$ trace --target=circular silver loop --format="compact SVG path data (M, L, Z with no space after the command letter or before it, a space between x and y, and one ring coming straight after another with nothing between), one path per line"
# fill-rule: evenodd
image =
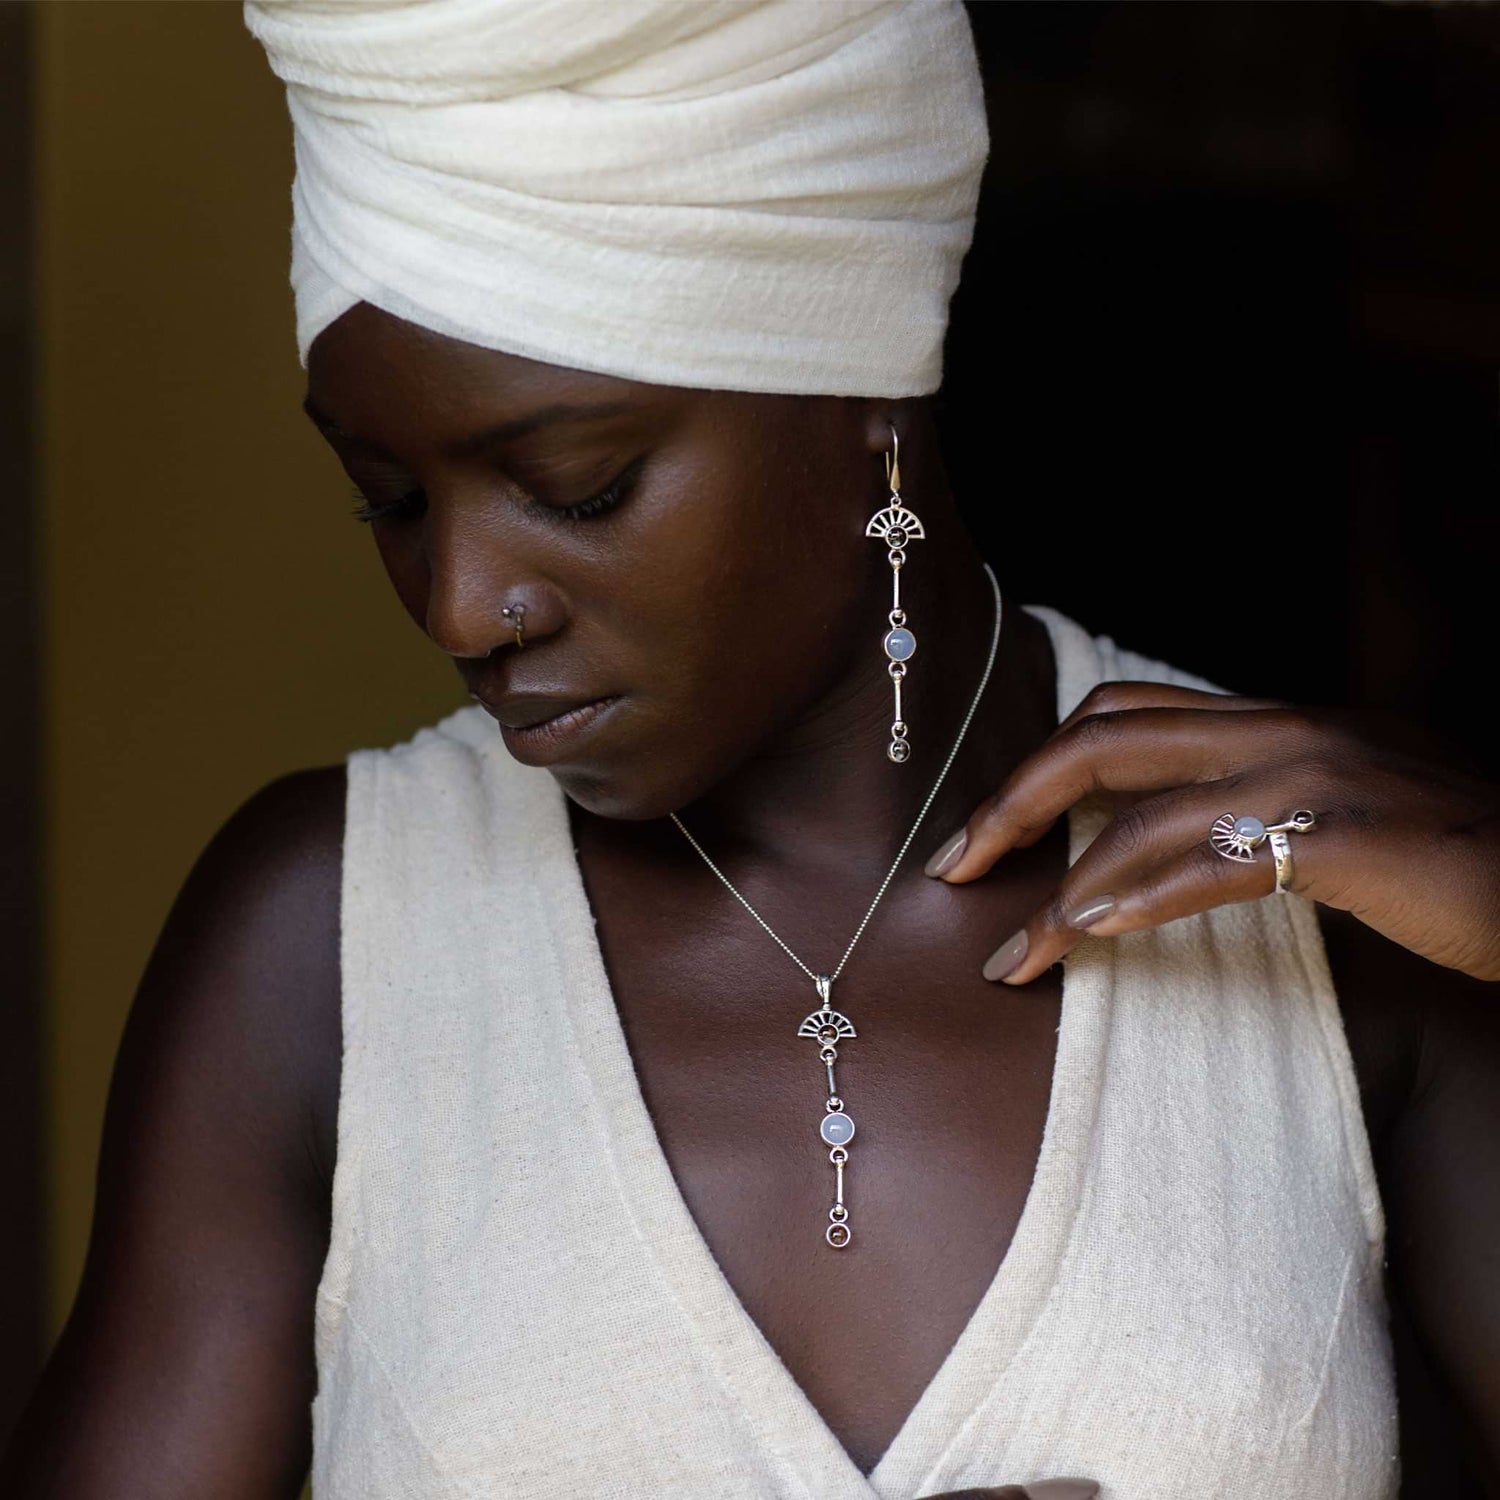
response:
M908 726L904 720L897 720L893 722L891 729L893 736L904 739L908 734Z
M829 1045L821 1049L820 1054L820 1060L826 1064L836 1062L837 1058L837 1051L836 1047Z
M888 558L890 566L896 570L900 570L904 565L904 548L892 547L888 553Z
M834 1146L829 1153L829 1161L835 1165L847 1163L849 1156L847 1148L840 1146Z
M825 1232L825 1237L830 1246L841 1249L847 1247L852 1237L852 1233L847 1223L841 1222L830 1224Z
M889 622L893 628L899 628L905 625L907 617L904 609L898 608L894 608L888 613Z
M826 1102L826 1109L830 1112L841 1112L844 1107L844 1102L840 1096L834 1095L830 1095Z
M843 1223L848 1217L848 1210L843 1204L836 1204L829 1210L829 1217L832 1222L837 1223Z
M904 678L907 670L905 662L893 660L888 663L888 672L892 679L899 680Z
M504 606L501 611L502 617L512 622L514 629L518 648L524 647L524 620L526 609L524 604Z
M1316 827L1316 816L1310 809L1300 809L1293 812L1287 820L1281 823L1267 826L1267 833L1293 832L1306 833Z

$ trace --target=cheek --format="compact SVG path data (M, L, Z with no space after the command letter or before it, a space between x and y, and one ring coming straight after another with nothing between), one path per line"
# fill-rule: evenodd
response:
M867 572L858 502L842 505L765 484L710 488L706 484L657 500L630 550L636 561L617 622L621 640L635 643L643 683L653 683L662 708L731 739L757 724L768 724L804 703L847 655L852 624L849 600L858 596Z
M405 611L419 629L426 633L427 601L427 571L415 542L401 534L402 528L376 525L372 528L376 547L382 566Z

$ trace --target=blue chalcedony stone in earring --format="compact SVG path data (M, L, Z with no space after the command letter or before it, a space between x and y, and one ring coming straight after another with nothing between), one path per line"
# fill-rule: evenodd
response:
M889 631L884 638L884 650L890 660L904 662L913 656L916 649L916 640L914 634L906 628L896 628Z

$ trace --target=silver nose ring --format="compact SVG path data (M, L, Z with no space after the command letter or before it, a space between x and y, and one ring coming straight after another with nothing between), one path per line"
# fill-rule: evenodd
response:
M504 607L501 612L503 617L512 621L515 631L517 648L525 647L523 638L525 605L517 604Z

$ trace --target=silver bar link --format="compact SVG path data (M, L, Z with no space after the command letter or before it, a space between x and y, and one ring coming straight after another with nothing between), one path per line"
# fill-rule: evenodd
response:
M852 1239L848 1210L844 1200L844 1166L848 1159L848 1150L843 1146L835 1146L830 1150L829 1159L835 1168L836 1176L835 1204L829 1211L829 1224L824 1236L831 1247L841 1249L847 1247Z

